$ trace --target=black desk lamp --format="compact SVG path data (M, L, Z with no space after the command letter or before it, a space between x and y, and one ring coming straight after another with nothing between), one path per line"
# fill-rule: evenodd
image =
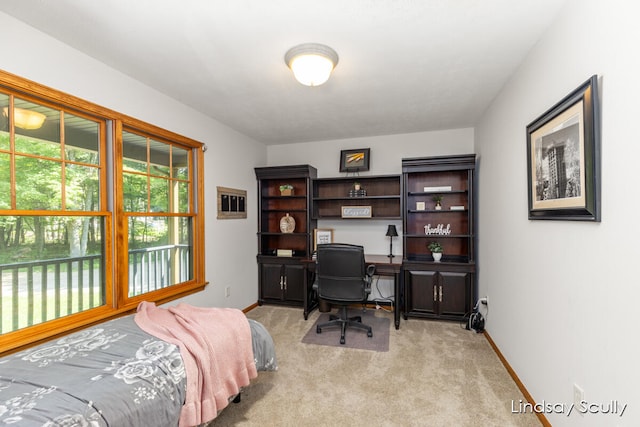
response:
M388 256L389 258L393 258L394 256L392 253L392 241L393 237L398 236L397 229L396 231L396 226L392 224L390 224L385 235L390 237L390 252Z

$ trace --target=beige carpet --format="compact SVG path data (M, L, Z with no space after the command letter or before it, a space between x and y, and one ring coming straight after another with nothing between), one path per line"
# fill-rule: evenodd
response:
M523 397L483 335L467 331L457 323L416 319L402 320L398 331L391 324L389 352L377 352L355 349L304 344L300 341L320 314L316 310L305 322L301 309L266 305L250 311L247 316L263 323L273 336L276 347L279 367L278 372L261 372L244 391L240 404L230 404L209 426L366 426L540 426L535 415L511 413L512 400L517 403ZM376 310L376 314L392 318L391 314Z

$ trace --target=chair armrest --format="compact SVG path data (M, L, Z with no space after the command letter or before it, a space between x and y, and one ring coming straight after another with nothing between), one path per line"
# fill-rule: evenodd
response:
M376 265L368 265L366 271L366 276L370 278L374 275L376 267L374 266Z
M371 291L372 278L375 272L375 265L368 265L366 269L365 282L365 291L368 295Z

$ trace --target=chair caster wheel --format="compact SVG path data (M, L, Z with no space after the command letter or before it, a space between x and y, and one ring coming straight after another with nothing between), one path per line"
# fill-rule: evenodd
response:
M367 334L368 337L372 337L373 336L372 331L368 331Z
M316 329L316 333L319 334L321 333L321 328L318 326Z
M340 339L340 344L344 345L345 343L345 339L343 338Z

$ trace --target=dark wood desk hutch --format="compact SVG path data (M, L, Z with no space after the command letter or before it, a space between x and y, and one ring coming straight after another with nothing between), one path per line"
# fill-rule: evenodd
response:
M316 169L309 165L294 165L290 166L266 167L255 168L258 188L258 253L257 258L259 269L259 304L268 303L306 307L310 304L304 301L305 295L310 297L312 284L308 277L308 270L302 261L311 258L313 248L312 241L312 234L317 222L311 218L310 202L311 186L312 181L317 175Z
M404 197L403 240L404 318L418 317L461 320L472 310L475 298L476 277L474 176L476 160L475 155L460 155L439 157L402 159ZM443 255L440 262L435 262L427 245L432 242L439 242L443 248ZM438 210L435 205L440 198L441 206Z
M355 218L349 218L349 220L360 219L401 219L401 184L399 175L382 175L380 176L359 176L317 179L313 181L312 218L317 219L342 219L342 207L359 206L365 205L371 208L371 217ZM361 185L362 193L357 195L352 194L355 182Z
M402 200L401 175L368 175L358 176L314 179L312 184L313 188L312 199L312 219L321 220L325 219L351 221L372 220L402 220ZM365 254L366 262L376 265L376 274L394 277L394 292L395 302L393 306L395 326L398 330L400 322L401 264L399 257L391 259L384 255ZM360 207L365 214L361 216L353 216L343 213L344 209ZM353 186L357 182L362 188L356 192ZM305 319L308 311L305 307ZM310 302L316 303L311 297Z

